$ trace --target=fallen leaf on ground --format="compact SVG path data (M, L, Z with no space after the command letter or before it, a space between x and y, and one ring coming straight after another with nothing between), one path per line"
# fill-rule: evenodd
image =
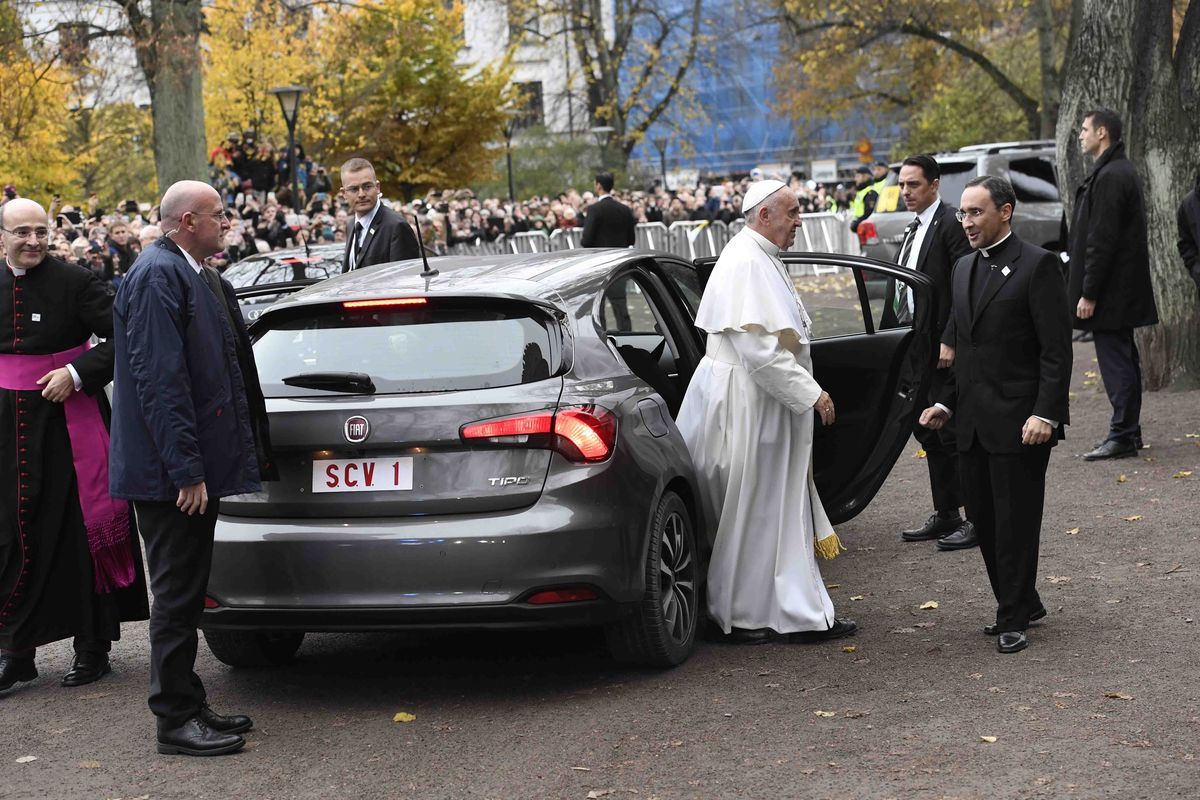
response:
M998 741L998 737L989 735L981 735L980 738L982 742L989 743L994 743Z
M763 687L770 688L778 688L782 685L778 683L766 683Z
M605 789L601 790L595 790L589 791L586 797L591 800L609 795L613 793L613 789Z
M393 716L393 721L399 723L409 723L416 720L416 716L413 714L405 712L398 712Z
M908 634L916 632L916 629L911 627L901 627L889 631L894 634Z
M1143 518L1142 515L1131 515L1122 517L1123 520L1129 522L1133 522L1141 520Z
M826 585L826 589L829 590L840 588L841 584L839 583L830 583Z
M98 769L102 766L98 761L83 761L79 763L79 767L83 769Z
M1173 475L1172 478L1179 479L1186 478L1192 475L1194 471L1188 470L1181 470Z
M1073 578L1066 576L1058 576L1050 575L1052 576L1047 576L1046 580L1050 583L1055 584L1066 584L1071 582Z
M921 459L926 458L927 452L923 449L918 449L915 454L915 458Z
M1133 699L1133 697L1127 694L1120 692L1113 691L1111 692L1107 692L1103 695L1107 698L1122 700L1128 701Z
M843 653L852 653L856 652L856 646L852 645L847 645L842 648Z
M28 756L23 756L16 759L16 763L23 764L32 762L38 760L37 756L27 755Z
M827 718L835 716L835 712L831 711L817 710L813 712L815 716Z
M1185 434L1186 438L1200 438L1200 434L1194 433L1187 433L1189 434Z
M1097 378L1098 376L1097 372L1090 370L1084 372L1084 376L1088 378Z
M936 601L926 601L925 603L921 604L920 609L923 610L935 609L939 608L939 603Z
M1066 698L1078 696L1072 692L1060 691L1062 692L1054 692L1053 695L1056 698Z
M581 766L573 766L570 770L578 771L582 771L586 772L591 770L590 768Z
M856 595L850 597L851 602L852 601L858 601L864 599L864 595Z
M1124 474L1120 474L1117 480L1118 483L1124 483L1128 480L1126 475Z
M913 627L918 628L928 628L935 627L937 623L935 622L918 622L920 623L915 623Z
M1170 574L1178 571L1183 568L1183 563L1181 562L1174 565L1163 574Z
M724 713L724 715L723 716L727 718L732 718L734 714L730 713Z
M1075 535L1079 533L1081 528L1077 527L1066 530L1067 535Z

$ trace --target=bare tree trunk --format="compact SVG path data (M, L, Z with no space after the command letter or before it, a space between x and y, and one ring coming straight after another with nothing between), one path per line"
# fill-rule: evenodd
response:
M1141 178L1148 219L1151 272L1161 323L1141 330L1138 336L1145 386L1151 390L1168 387L1191 388L1200 385L1200 309L1177 252L1175 213L1195 174L1197 155L1200 151L1200 130L1194 122L1200 117L1200 47L1195 40L1200 34L1200 0L1188 0L1177 51L1173 53L1173 5L1171 0L1083 0L1064 71L1062 100L1057 131L1059 174L1068 215L1073 211L1074 191L1090 167L1080 155L1077 136L1083 113L1100 105L1116 111L1123 121L1127 153Z
M1035 0L1035 11L1039 53L1041 85L1040 112L1040 137L1048 139L1054 137L1058 115L1061 90L1060 77L1055 58L1055 18L1051 0Z

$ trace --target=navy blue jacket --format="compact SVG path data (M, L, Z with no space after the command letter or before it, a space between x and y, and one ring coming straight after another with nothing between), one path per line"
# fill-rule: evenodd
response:
M113 497L147 501L174 501L180 488L204 481L210 499L260 490L260 471L246 377L238 362L238 337L248 344L237 306L232 309L235 330L219 303L229 301L233 291L222 282L227 298L218 298L170 239L163 237L145 249L127 273L113 305L115 366L110 459L110 491ZM250 374L251 391L258 391L257 374Z

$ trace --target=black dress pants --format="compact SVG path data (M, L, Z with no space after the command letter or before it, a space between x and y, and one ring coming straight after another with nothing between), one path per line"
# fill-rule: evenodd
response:
M914 427L914 435L925 451L934 509L947 517L952 512L956 515L964 503L959 466L957 442L953 417L941 430L932 430L918 424ZM933 406L948 378L948 370L935 370L927 406Z
M959 453L968 516L974 523L988 575L997 603L996 623L998 633L1026 630L1031 614L1044 608L1035 587L1045 490L1045 476L1051 449L1049 444L1028 447L1019 453L994 454L984 450L976 438L969 450Z
M203 610L205 594L211 569L215 525L219 502L210 498L205 514L187 515L177 508L174 502L134 502L138 526L144 542L153 603L150 614L151 676L149 707L158 719L159 730L177 727L196 715L206 700L205 689L194 668L198 645L197 627Z
M1131 327L1113 330L1094 330L1094 341L1098 365L1107 395L1113 410L1110 425L1109 439L1124 442L1132 442L1135 436L1140 436L1140 414L1142 402L1142 377L1139 354Z

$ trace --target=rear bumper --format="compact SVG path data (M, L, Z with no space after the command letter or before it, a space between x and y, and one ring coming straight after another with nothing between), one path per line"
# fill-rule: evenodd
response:
M395 519L313 520L221 516L218 523L208 593L221 607L204 611L200 627L210 629L338 631L402 629L412 627L554 627L602 623L626 613L644 594L644 571L640 543L645 514L597 503L567 508L544 497L535 505L519 511L480 515ZM568 586L593 588L598 600L535 606L524 601L535 591Z

